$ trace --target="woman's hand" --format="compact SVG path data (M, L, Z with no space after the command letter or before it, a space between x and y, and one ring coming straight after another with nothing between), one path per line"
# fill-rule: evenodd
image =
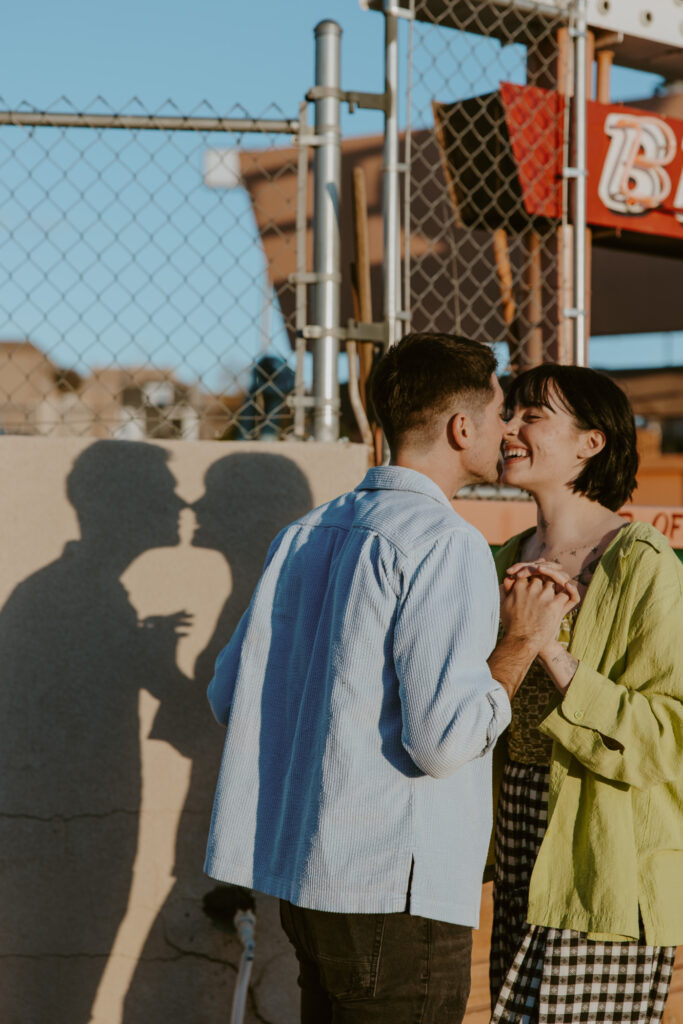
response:
M575 582L559 563L539 559L531 562L522 562L516 563L508 568L503 586L506 593L510 591L516 581L536 577L540 578L544 582L550 582L554 585L556 593L565 592L572 600L571 608L580 602L579 590Z

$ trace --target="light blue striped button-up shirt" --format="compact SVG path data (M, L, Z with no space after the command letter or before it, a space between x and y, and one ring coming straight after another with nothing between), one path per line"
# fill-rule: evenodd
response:
M208 696L215 715L227 730L208 843L206 871L215 878L265 892L311 909L353 913L409 912L434 919L477 926L481 881L491 828L491 750L511 716L507 693L491 676L486 662L498 634L498 590L492 557L483 536L456 514L440 488L425 475L403 467L373 467L356 490L316 509L282 531L271 546L262 577L232 639L218 657Z

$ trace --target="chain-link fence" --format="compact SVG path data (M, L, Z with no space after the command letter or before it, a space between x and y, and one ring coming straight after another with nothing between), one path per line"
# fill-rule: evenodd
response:
M279 110L268 110L246 127L247 113L239 107L220 117L206 105L186 117L170 107L150 114L136 103L122 115L100 102L81 113L61 99L52 113L0 111L0 428L3 432L118 437L237 438L306 436L314 402L303 395L313 376L300 324L316 324L302 291L302 281L323 280L314 273L312 158L296 144L309 137L303 103L297 119L287 120ZM404 313L412 328L455 331L502 348L502 365L514 371L548 358L571 362L571 263L572 241L566 172L570 162L569 97L573 76L567 10L563 1L511 4L498 0L415 0L408 57L403 69L408 90L404 201ZM350 264L360 258L351 238L351 173L364 166L368 182L368 312L353 310L355 319L379 321L398 315L381 302L387 262L382 246L380 198L389 168L382 169L380 124L376 137L342 142L341 217L341 312L338 336L351 314Z
M571 246L564 168L568 161L568 105L564 98L571 90L571 52L564 4L515 4L469 0L416 0L409 68L411 130L408 135L411 192L410 205L407 289L413 329L447 328L488 343L502 342L501 366L516 370L548 359L571 362L571 328L562 311L572 305L570 294L561 294L560 279L570 286Z
M135 104L122 116L100 101L87 112L74 111L63 98L52 113L39 114L29 108L0 113L0 328L0 427L3 432L126 438L163 437L192 438L284 436L291 430L293 417L288 399L294 385L293 335L294 287L283 280L275 293L270 263L283 255L261 243L264 235L278 236L278 222L295 219L296 191L277 184L296 180L296 156L269 172L267 158L298 127L275 109L264 112L248 134L239 128L249 115L239 107L220 117L205 105L186 118L170 107L152 114ZM269 182L269 201L278 219L258 210L258 189L247 192L246 181ZM282 235L279 246L294 246L294 237Z

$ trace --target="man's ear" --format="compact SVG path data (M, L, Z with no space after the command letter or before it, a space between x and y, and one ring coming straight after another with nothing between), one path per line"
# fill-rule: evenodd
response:
M471 443L472 431L472 426L468 416L464 413L458 412L450 418L447 425L448 439L449 445L456 450L460 451L468 448Z
M604 433L596 428L591 430L584 432L583 439L577 454L580 459L585 460L595 456L604 449L606 442L606 438Z

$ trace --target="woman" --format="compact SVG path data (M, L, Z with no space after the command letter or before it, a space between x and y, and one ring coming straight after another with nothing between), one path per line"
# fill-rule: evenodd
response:
M495 840L494 917L491 958L492 1023L501 1022L658 1022L661 1018L672 975L675 947L683 938L683 568L661 534L648 524L629 523L616 512L634 491L637 460L633 415L623 392L607 378L589 369L545 364L516 378L507 396L508 421L502 445L503 483L528 490L537 503L537 526L511 539L496 557L503 588L542 586L536 576L577 593L578 605L565 617L558 638L540 652L514 699L499 797Z

